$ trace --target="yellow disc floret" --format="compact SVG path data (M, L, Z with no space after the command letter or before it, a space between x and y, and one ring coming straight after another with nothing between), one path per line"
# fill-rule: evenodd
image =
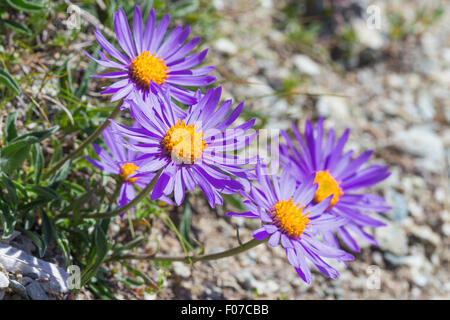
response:
M303 214L303 210L305 206L301 206L301 204L294 205L292 198L289 201L283 200L278 201L273 207L271 213L275 223L280 230L284 233L292 238L296 238L300 237L303 232L305 228L311 226L307 223L311 220L306 216L310 213Z
M318 188L314 197L314 201L317 203L325 199L331 195L334 195L330 203L330 207L335 205L338 201L340 196L344 194L342 190L339 186L340 182L337 182L333 176L331 176L327 169L324 171L320 171L316 172L314 183L318 183Z
M204 150L207 145L203 139L203 133L193 126L195 125L193 124L186 125L185 122L179 119L176 124L171 127L167 132L162 142L163 146L172 156L177 162L188 163L192 163L200 157L202 156Z
M169 70L161 56L155 57L155 53L151 54L147 51L143 51L142 53L135 58L130 64L129 69L130 77L141 87L148 90L151 81L159 85L163 84L168 76Z
M138 179L137 177L133 178L128 178L128 176L135 172L135 171L139 169L139 167L132 163L125 163L121 168L121 175L124 181L130 182L134 182Z

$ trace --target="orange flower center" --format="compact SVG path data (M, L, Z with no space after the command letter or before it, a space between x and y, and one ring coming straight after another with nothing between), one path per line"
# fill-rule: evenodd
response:
M121 168L121 175L124 180L125 181L134 183L138 178L137 177L133 178L128 178L128 176L135 172L135 171L139 169L139 167L132 163L125 163Z
M340 196L344 194L342 190L339 186L340 182L337 182L333 176L331 176L327 169L324 171L320 171L316 172L314 183L318 183L318 188L314 197L314 201L317 203L325 199L331 195L334 195L330 203L330 207L334 206L338 201Z
M293 238L299 238L303 232L305 228L311 226L307 223L311 220L306 216L310 213L303 214L303 210L305 206L300 206L301 204L294 205L292 198L289 201L283 200L278 201L273 207L271 213L275 223L282 232Z
M165 61L160 57L162 56L156 57L154 52L151 56L148 51L144 51L134 59L129 66L129 70L130 76L137 84L143 88L148 89L150 85L150 82L154 82L159 85L163 84L168 77L167 73L169 72L168 68L165 63Z
M191 164L197 159L202 156L204 150L207 145L202 138L204 134L196 128L195 129L194 124L186 125L185 122L179 119L176 124L168 130L162 143L164 148L179 162Z

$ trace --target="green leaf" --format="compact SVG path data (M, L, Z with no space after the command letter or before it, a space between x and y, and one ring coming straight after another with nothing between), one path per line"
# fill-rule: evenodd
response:
M6 1L9 5L15 9L22 11L29 12L37 12L45 8L43 4L34 2L30 2L23 0L6 0Z
M11 20L1 20L6 26L18 32L31 36L32 34L31 30L25 25Z
M59 129L58 125L51 127L50 129L28 133L16 138L10 142L14 142L18 140L27 140L33 143L39 142L49 137Z
M0 172L0 185L3 190L1 194L0 195L0 199L2 199L9 204L10 207L14 210L16 210L18 202L18 197L16 192L16 188L13 182L4 172ZM4 191L7 190L7 192Z
M96 226L95 235L95 241L96 251L97 261L103 261L104 257L106 257L107 252L108 248L108 244L105 231L103 229L102 225L100 224Z
M5 123L4 132L4 144L6 144L10 141L18 136L16 125L17 114L14 110L7 118Z
M106 235L106 229L111 219L103 219L100 223L96 225L94 233L94 241L95 245L92 247L95 252L95 258L91 260L91 263L87 266L82 275L81 286L85 284L90 280L92 276L96 274L98 269L105 258L107 254L109 248L108 241Z
M40 179L42 172L44 164L44 157L42 151L41 146L37 144L34 144L32 148L33 160L33 166L35 171L35 175L34 178L35 184L39 184Z
M0 222L3 227L3 231L2 238L7 238L11 235L14 230L17 221L15 217L12 213L10 208L4 203L0 201Z
M56 190L62 182L66 179L70 169L71 163L70 159L69 161L65 162L52 177L50 180L50 187Z
M0 69L0 83L6 86L17 94L21 94L21 90L18 84L14 78L6 71L2 69Z
M8 145L0 150L0 170L6 173L12 173L15 169L20 168L25 160L28 156L30 149L31 144L30 141L21 140L14 143Z
M35 244L39 251L39 256L42 258L44 255L47 248L47 244L45 242L43 238L36 233L28 230L23 229L19 230Z
M66 236L62 233L55 232L55 236L56 242L57 244L64 254L65 261L65 265L68 266L70 263L70 248L69 241Z
M40 209L40 213L42 221L42 230L43 236L42 238L48 248L48 246L53 238L54 233L52 225L50 220L48 216L44 210Z
M62 156L62 148L58 139L53 139L53 147L54 151L52 157L50 161L49 167L61 160Z
M182 218L180 222L180 232L184 239L190 244L194 243L191 239L190 235L191 219L192 213L192 209L189 202L185 201L184 211L183 214Z
M0 170L10 174L15 169L19 168L28 156L30 151L31 145L40 141L48 137L60 127L56 126L46 130L29 133L13 139L4 147L0 151Z
M36 193L42 198L49 200L54 200L59 199L59 197L57 193L52 188L44 186L33 186L32 190Z

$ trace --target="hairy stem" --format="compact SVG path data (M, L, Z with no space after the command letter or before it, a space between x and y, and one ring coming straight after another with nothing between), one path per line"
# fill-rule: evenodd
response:
M106 128L109 123L109 120L114 118L119 114L120 110L121 102L119 102L108 117L102 124L102 125L95 130L78 148L74 150L59 161L54 165L47 171L42 174L44 179L48 177L61 167L65 162L71 159L75 159L81 152L85 148L95 140L102 132Z
M213 254L197 256L160 256L153 254L142 255L138 254L128 254L110 258L105 261L131 260L145 260L167 262L174 262L176 261L188 263L193 263L201 261L207 261L216 260L236 255L246 251L259 245L266 242L254 239L253 239L237 247L217 253Z
M91 213L85 214L80 216L80 218L108 218L116 216L121 214L127 211L139 203L144 197L148 195L150 191L152 191L158 179L162 172L161 169L155 176L152 180L134 199L127 204L114 210L109 211L101 213ZM67 218L71 216L67 214L62 214L57 216L57 218Z

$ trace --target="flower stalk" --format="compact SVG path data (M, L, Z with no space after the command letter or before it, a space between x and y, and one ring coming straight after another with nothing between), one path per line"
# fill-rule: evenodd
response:
M209 261L216 260L232 256L237 255L253 248L267 241L262 241L253 239L237 247L217 253L206 255L180 256L160 256L153 254L127 254L115 257L112 257L106 260L108 262L112 261L131 260L145 260L149 261L170 262L183 262L188 264L203 261Z
M136 205L146 196L152 191L158 179L162 172L161 169L154 177L150 183L138 194L135 198L125 205L114 210L109 211L101 213L90 213L79 216L83 219L94 218L99 218L103 219L117 216L127 211ZM67 218L71 216L67 214L62 214L57 216L60 218Z

